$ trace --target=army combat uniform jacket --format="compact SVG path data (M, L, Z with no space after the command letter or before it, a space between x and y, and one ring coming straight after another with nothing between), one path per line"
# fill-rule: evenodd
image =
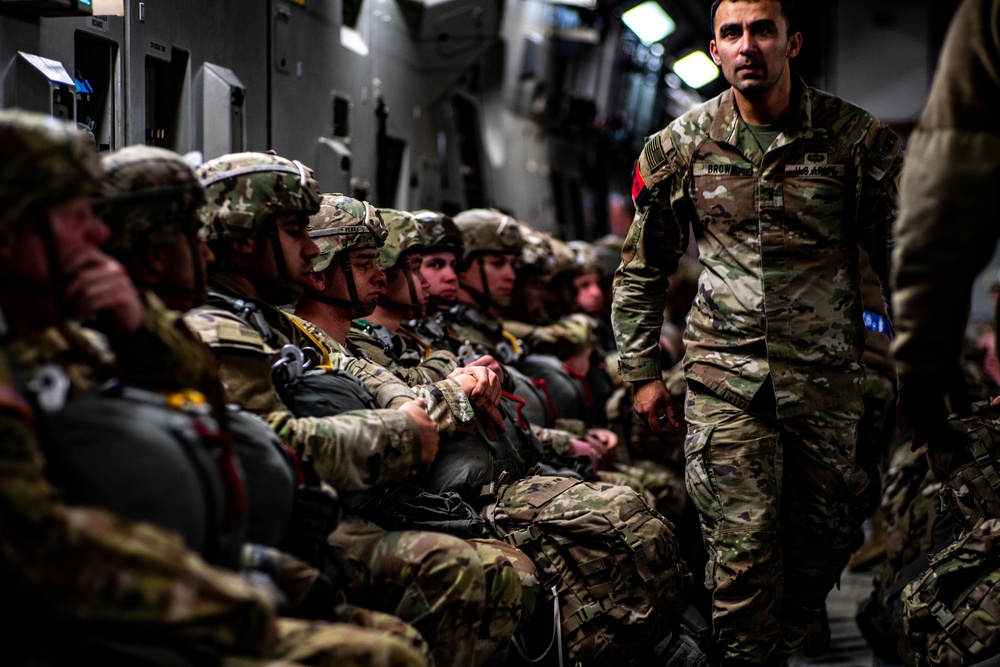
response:
M379 406L391 409L403 402L419 398L427 399L429 416L436 423L440 434L446 436L453 435L457 432L469 432L475 415L471 402L456 381L445 379L431 383L417 383L412 385L396 376L393 371L370 358L363 349L355 347L348 349L332 338L314 324L297 316L290 316L293 322L310 340L323 355L324 362L357 378L371 394Z
M348 335L348 346L380 365L391 370L394 374L412 386L437 382L443 380L460 366L458 359L448 350L433 350L425 343L401 327L396 333L391 333L382 325L364 320L354 320Z
M890 224L895 215L896 181L903 158L898 137L865 111L794 80L791 115L781 132L764 152L739 150L741 133L750 132L739 116L731 89L688 113L648 140L633 172L633 192L637 213L622 251L622 262L615 276L613 314L622 378L632 382L660 377L659 336L668 277L675 271L693 226L703 269L687 325L686 375L736 406L745 408L770 375L779 418L807 414L860 397L864 332L859 290L858 246L865 248L885 285Z
M330 418L298 418L282 403L272 379L272 368L282 347L293 343L306 348L311 344L281 311L241 294L236 285L215 276L211 281L209 303L191 311L184 317L186 322L217 355L220 376L227 388L229 400L243 408L262 416L284 441L312 457L320 477L341 491L360 491L407 478L419 459L419 429L409 416L396 410L354 411ZM266 325L267 339L251 322L260 325L262 320ZM235 311L233 304L242 304L243 315Z

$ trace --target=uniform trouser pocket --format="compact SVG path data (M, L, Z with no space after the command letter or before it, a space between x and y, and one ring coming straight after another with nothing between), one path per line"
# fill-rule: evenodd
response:
M777 607L781 596L779 518L783 456L775 426L759 420L710 395L690 395L686 411L689 427L685 444L686 484L691 500L699 512L709 560L706 570L706 586L713 592L713 620L717 640L725 657L763 663L771 659L780 641Z

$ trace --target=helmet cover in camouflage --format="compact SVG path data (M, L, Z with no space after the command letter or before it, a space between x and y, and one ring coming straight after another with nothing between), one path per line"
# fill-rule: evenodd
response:
M520 257L519 273L527 275L537 275L547 280L551 279L555 274L556 263L552 243L552 237L545 233L538 231L523 223L520 223L524 242Z
M520 256L523 240L519 225L514 218L494 209L471 209L458 214L454 219L462 235L465 247L463 262L467 265L475 255L485 253L510 253Z
M565 242L559 239L551 238L554 261L554 276L564 272L576 272L576 257L571 247Z
M320 190L311 170L300 162L261 152L247 152L222 156L207 162L197 169L197 174L205 190L206 203L201 209L202 222L207 228L206 240L251 238L265 230L265 225L284 213L311 216L319 210Z
M328 268L335 255L342 250L355 250L367 248L380 248L384 245L388 232L384 221L379 210L369 203L340 194L323 194L319 211L310 220L310 236L319 247L320 253L313 261L314 271L321 272Z
M387 271L397 266L400 257L410 250L424 250L425 244L421 226L415 216L408 212L391 209L381 209L381 214L386 225L388 234L384 244L380 249L377 264L380 269Z
M0 199L0 232L4 232L33 209L53 205L78 197L91 197L102 192L102 178L98 155L89 146L87 139L75 126L45 115L19 110L0 110Z
M532 331L530 338L531 350L540 354L548 354L563 358L572 357L598 345L597 332L598 323L594 318L583 313L574 313L560 319L556 322L550 325L538 327Z
M602 271L602 262L595 246L585 241L579 240L571 241L567 244L574 255L574 261L577 273L581 274Z
M108 190L100 213L112 231L107 248L113 251L126 251L146 243L154 245L173 242L187 232L199 208L205 201L204 191L193 168L179 155L166 149L147 146L131 146L104 156L101 161Z
M457 258L461 258L464 254L464 244L462 234L452 217L443 213L426 210L421 210L413 213L421 225L425 243L425 252L448 251L454 252Z

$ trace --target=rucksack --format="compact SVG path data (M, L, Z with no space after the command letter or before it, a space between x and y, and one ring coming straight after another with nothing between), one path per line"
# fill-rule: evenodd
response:
M905 631L917 654L917 667L954 667L971 664L1000 654L1000 520L990 518L963 534L961 538L930 558L930 567L917 579L903 589L903 619Z
M945 505L965 529L970 529L984 519L1000 518L1000 409L990 407L985 403L977 403L969 416L953 417L949 420L952 427L965 434L967 439L966 450L957 454L953 460L949 476L941 493Z
M595 665L605 664L628 665L651 664L653 647L670 631L686 604L693 580L680 556L672 525L629 488L551 476L532 476L502 487L495 502L482 511L493 534L524 551L535 563L544 597L538 604L539 609L549 608L556 599L559 621L548 627L543 623L528 623L524 639L529 646L545 648L554 631L568 664Z

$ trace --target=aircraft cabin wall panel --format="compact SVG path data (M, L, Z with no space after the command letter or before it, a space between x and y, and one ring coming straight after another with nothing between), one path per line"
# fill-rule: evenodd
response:
M167 4L127 0L128 65L127 70L127 134L129 143L151 143L182 152L203 149L196 124L202 119L198 108L204 91L198 89L199 77L206 63L229 70L246 88L242 111L246 140L244 150L267 150L267 0L216 0L212 2L189 0ZM220 143L213 143L213 153L221 149ZM218 155L205 155L209 159Z

